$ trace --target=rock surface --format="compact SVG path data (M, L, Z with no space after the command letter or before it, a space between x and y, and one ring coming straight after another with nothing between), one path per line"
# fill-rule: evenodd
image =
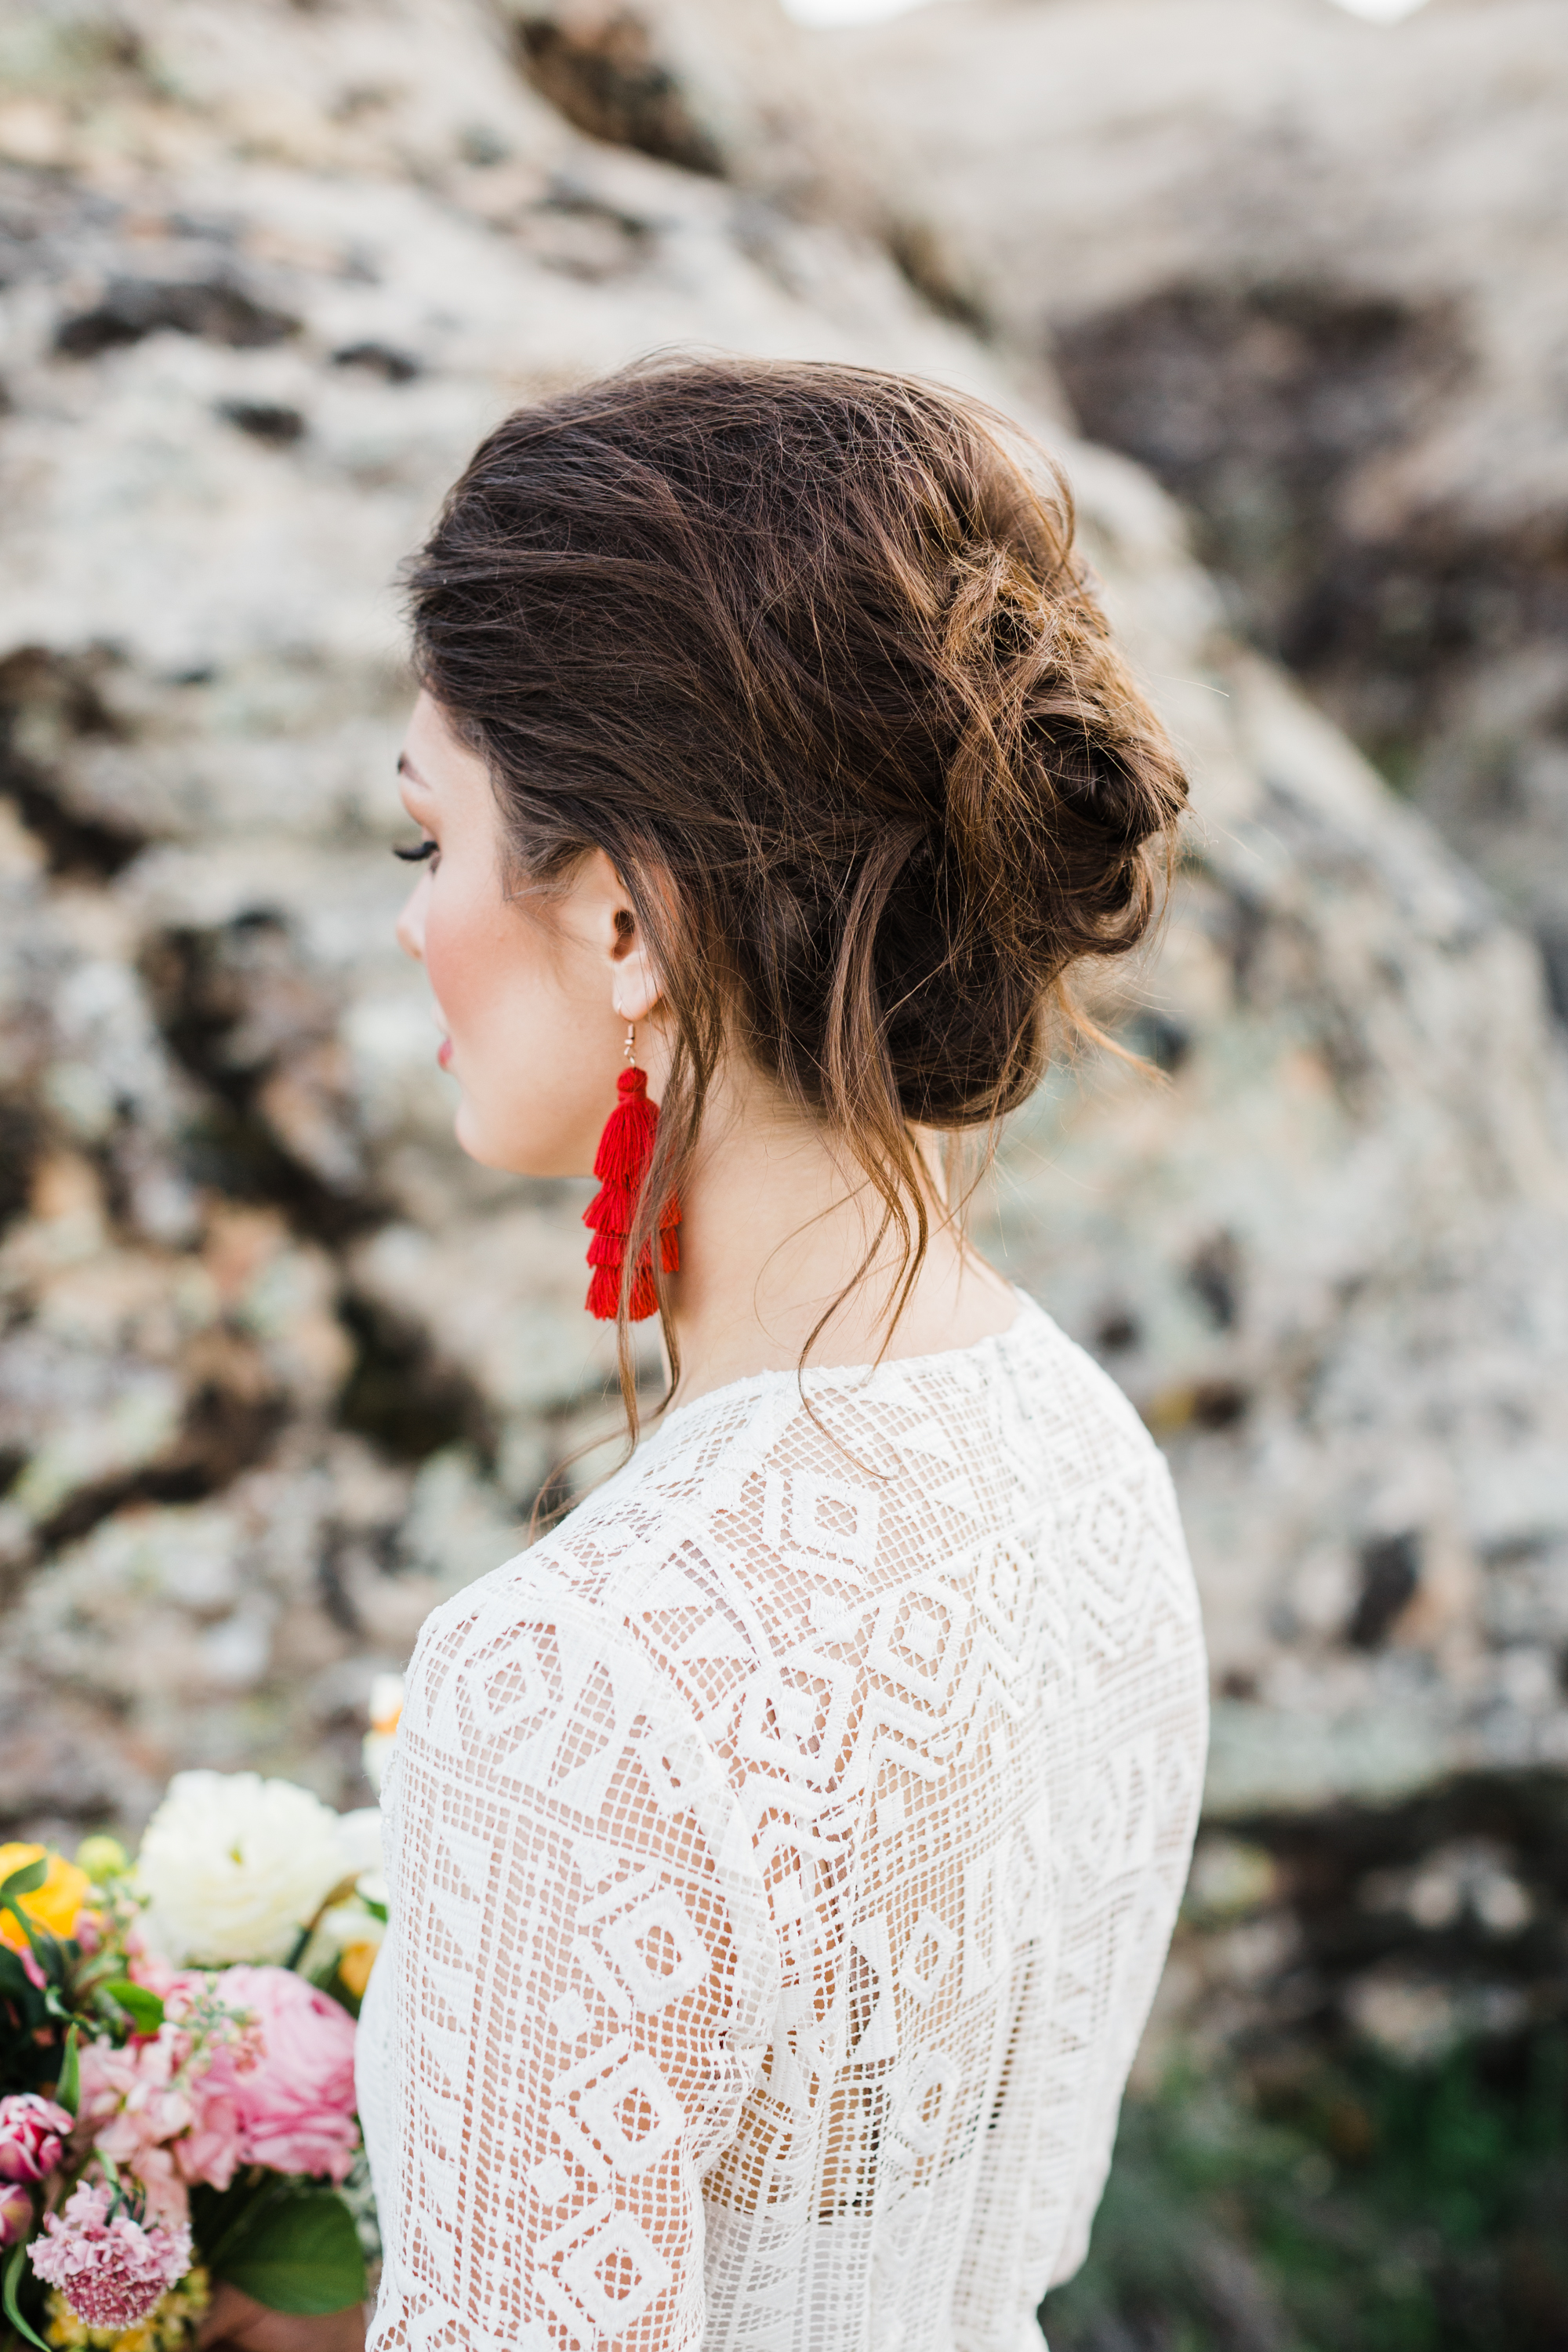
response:
M1279 654L1538 931L1568 1020L1568 18L1560 0L1434 0L1400 24L1369 24L1320 0L966 0L857 31L815 37L823 77L850 87L869 120L889 205L922 206L947 247L945 267L1012 341L1056 357L1084 429L1150 465L1201 517L1201 546L1247 631Z
M1377 1988L1420 1927L1416 1880L1430 1848L1482 1925L1505 1879L1548 1904L1523 1787L1559 1787L1568 1758L1568 1175L1562 1070L1534 956L1477 882L1277 668L1239 644L1167 498L1132 464L1063 435L1056 386L1019 344L983 343L919 295L865 215L715 145L664 161L575 128L520 69L516 20L472 0L353 0L312 13L263 0L131 0L21 14L4 28L4 583L0 586L0 1132L3 1136L0 1815L19 1829L138 1822L175 1765L260 1763L351 1799L371 1675L403 1663L425 1609L520 1543L534 1497L602 1412L607 1349L580 1307L583 1187L501 1183L457 1156L418 976L395 954L393 761L405 701L392 582L441 490L487 422L531 394L671 342L855 359L961 380L1039 421L1067 460L1110 604L1193 764L1198 811L1167 934L1141 991L1101 1006L1164 1079L1094 1059L1058 1077L1010 1135L983 1234L1124 1382L1172 1452L1205 1598L1217 1684L1211 1879L1250 1869L1251 1984L1276 1983L1310 1920L1289 1874L1340 1805L1392 1826L1342 1864L1335 1919L1381 1870L1392 1930L1342 1969L1346 2015L1422 2015ZM665 72L660 17L647 20L637 71ZM1513 1790L1500 1811L1441 1790ZM668 69L690 121L720 120Z

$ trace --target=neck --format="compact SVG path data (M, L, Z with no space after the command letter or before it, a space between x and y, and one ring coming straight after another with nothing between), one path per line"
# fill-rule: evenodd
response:
M670 1281L672 1315L681 1361L678 1403L757 1371L896 1360L968 1345L1007 1328L1017 1308L1010 1287L963 1242L942 1203L934 1152L921 1153L930 1234L925 1257L902 1311L889 1331L903 1271L897 1234L885 1235L870 1265L862 1267L879 1220L879 1198L823 1129L759 1076L721 1073L710 1097L699 1151L682 1196L681 1272Z

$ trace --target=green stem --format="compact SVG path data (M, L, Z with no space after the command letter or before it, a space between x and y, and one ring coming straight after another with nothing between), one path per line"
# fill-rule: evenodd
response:
M6 2263L0 2287L0 2299L3 2303L5 2316L19 2335L41 2352L51 2350L36 2333L22 2315L17 2299L17 2287L27 2249L26 2241L15 2247Z
M79 2048L79 2027L73 2020L68 2030L65 2039L63 2058L55 2095L57 2103L74 2117L79 2106L80 2086Z
M284 1965L290 1971L296 1970L322 1917L336 1904L348 1898L358 1881L352 1875L340 1882L327 1894L308 1923L301 1928Z

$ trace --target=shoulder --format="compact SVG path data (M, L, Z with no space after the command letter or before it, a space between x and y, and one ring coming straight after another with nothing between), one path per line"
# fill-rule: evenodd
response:
M410 1666L405 1721L446 1719L452 1738L463 1737L458 1715L471 1722L492 1712L486 1693L508 1685L514 1717L526 1691L542 1704L548 1689L558 1706L578 1702L595 1670L616 1682L656 1725L686 1727L692 1719L691 1693L677 1662L685 1631L711 1615L725 1578L724 1516L739 1503L780 1415L766 1383L754 1392L716 1399L713 1412L695 1408L656 1428L634 1457L547 1535L444 1601L425 1621Z
M1164 1470L1163 1455L1131 1402L1103 1367L1080 1344L1068 1338L1044 1310L1027 1300L1025 1306L1028 1344L1024 1358L1029 1406L1038 1444L1045 1450L1055 1482L1065 1487L1096 1481L1119 1471Z
M778 1427L793 1419L793 1397L784 1406L770 1385L757 1381L699 1404L655 1427L631 1459L544 1536L438 1605L424 1622L418 1650L489 1637L508 1622L592 1622L610 1636L638 1622L653 1608L679 1606L687 1594L680 1562L695 1567L712 1549L717 1525L740 1501L748 1481L769 1454Z

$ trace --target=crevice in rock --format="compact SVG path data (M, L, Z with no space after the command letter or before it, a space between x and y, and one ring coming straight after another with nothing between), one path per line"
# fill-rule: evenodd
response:
M1241 1265L1240 1250L1235 1235L1226 1231L1213 1235L1195 1251L1187 1266L1188 1285L1203 1305L1217 1330L1234 1329L1240 1317Z
M882 233L886 248L906 283L932 310L962 326L982 341L990 341L995 323L977 289L964 283L935 229L928 223L909 217L888 221Z
M123 277L111 278L95 303L63 319L57 329L54 347L61 355L79 359L94 358L109 350L131 345L159 331L173 331L237 349L269 347L299 334L302 321L258 298L229 276L216 275L204 278L164 279Z
M28 739L46 739L63 747L77 740L124 740L125 729L107 705L94 677L92 657L68 657L43 646L24 646L0 661L0 792L13 802L24 824L42 845L50 870L59 876L110 880L146 846L147 835L125 820L75 806L53 763L39 757Z
M1420 451L1451 415L1460 431L1479 365L1463 304L1454 299L1403 299L1325 279L1250 283L1183 282L1060 325L1052 348L1085 431L1148 466L1194 517L1196 551L1213 571L1237 626L1291 668L1397 790L1414 796L1536 931L1553 1010L1568 1023L1561 815L1567 765L1568 527L1551 505L1495 522L1463 509L1463 492L1427 488Z
M357 1119L336 1036L338 1007L326 985L302 964L287 916L260 907L211 928L175 927L155 935L142 958L142 971L163 1035L175 1057L205 1089L205 1107L182 1137L183 1156L190 1177L233 1199L270 1202L282 1208L295 1227L332 1246L378 1223L384 1213L361 1156Z
M324 1530L316 1570L316 1587L323 1611L330 1622L353 1638L363 1638L363 1627L360 1612L353 1601L350 1578L345 1572L345 1563L353 1548L353 1540L344 1529L334 1526Z
M219 415L237 430L266 446L279 448L292 446L304 437L307 428L305 417L295 406L282 403L228 399L219 404Z
M28 1208L35 1169L44 1144L44 1126L35 1107L24 1101L0 1098L0 1233Z
M384 342L367 341L348 344L333 352L331 362L334 367L357 369L377 376L389 384L400 385L414 382L425 373L423 363L410 353Z
M1560 1774L1534 1771L1459 1774L1403 1801L1339 1806L1308 1814L1262 1816L1226 1826L1272 1855L1282 1874L1282 1889L1303 1933L1307 1960L1328 1990L1376 1963L1416 1957L1435 1975L1476 1972L1538 1984L1561 2015L1568 2010L1558 1965L1568 1907L1568 1784ZM1505 1914L1486 1890L1507 1878L1516 1883L1526 1899Z
M1253 1404L1250 1392L1242 1382L1224 1378L1210 1378L1194 1382L1192 1391L1190 1419L1198 1429L1210 1433L1236 1430L1246 1419Z
M531 85L575 127L590 135L708 176L725 177L726 163L713 136L693 116L677 75L658 58L651 27L633 9L599 7L525 13L515 21L514 37L520 62Z
M354 1343L354 1362L337 1403L340 1425L371 1441L393 1459L415 1463L458 1442L469 1445L487 1470L492 1465L496 1434L493 1417L477 1387L463 1372L438 1359L423 1332L352 1287L340 1297L337 1314Z
M542 198L518 219L516 228L533 257L542 266L584 283L603 284L635 268L647 259L654 241L654 224L608 202L570 174L555 174Z
M1418 306L1328 283L1292 282L1237 287L1181 284L1059 329L1054 352L1080 419L1089 434L1144 463L1198 515L1204 555L1219 572L1250 635L1297 667L1320 668L1331 654L1381 658L1365 642L1366 601L1346 579L1357 553L1338 501L1353 470L1410 438L1473 365L1460 311L1448 300Z
M331 1246L340 1245L377 1224L383 1213L379 1204L336 1193L281 1149L249 1101L211 1100L185 1128L179 1141L183 1170L191 1181L237 1202L273 1204L282 1210L294 1230Z
M1192 1050L1193 1039L1191 1028L1152 1008L1142 1008L1126 1024L1125 1037L1130 1050L1152 1064L1163 1075L1173 1076L1184 1066Z
M1352 1646L1367 1650L1379 1648L1418 1588L1421 1572L1421 1539L1416 1532L1406 1531L1371 1539L1362 1547L1359 1562L1361 1580L1360 1591L1347 1636Z
M134 1503L168 1504L195 1502L219 1492L264 1456L288 1415L288 1402L253 1343L234 1332L216 1328L203 1333L193 1342L186 1366L190 1384L180 1428L168 1451L130 1472L101 1479L76 1490L37 1530L38 1549L45 1554L82 1538L109 1515Z

